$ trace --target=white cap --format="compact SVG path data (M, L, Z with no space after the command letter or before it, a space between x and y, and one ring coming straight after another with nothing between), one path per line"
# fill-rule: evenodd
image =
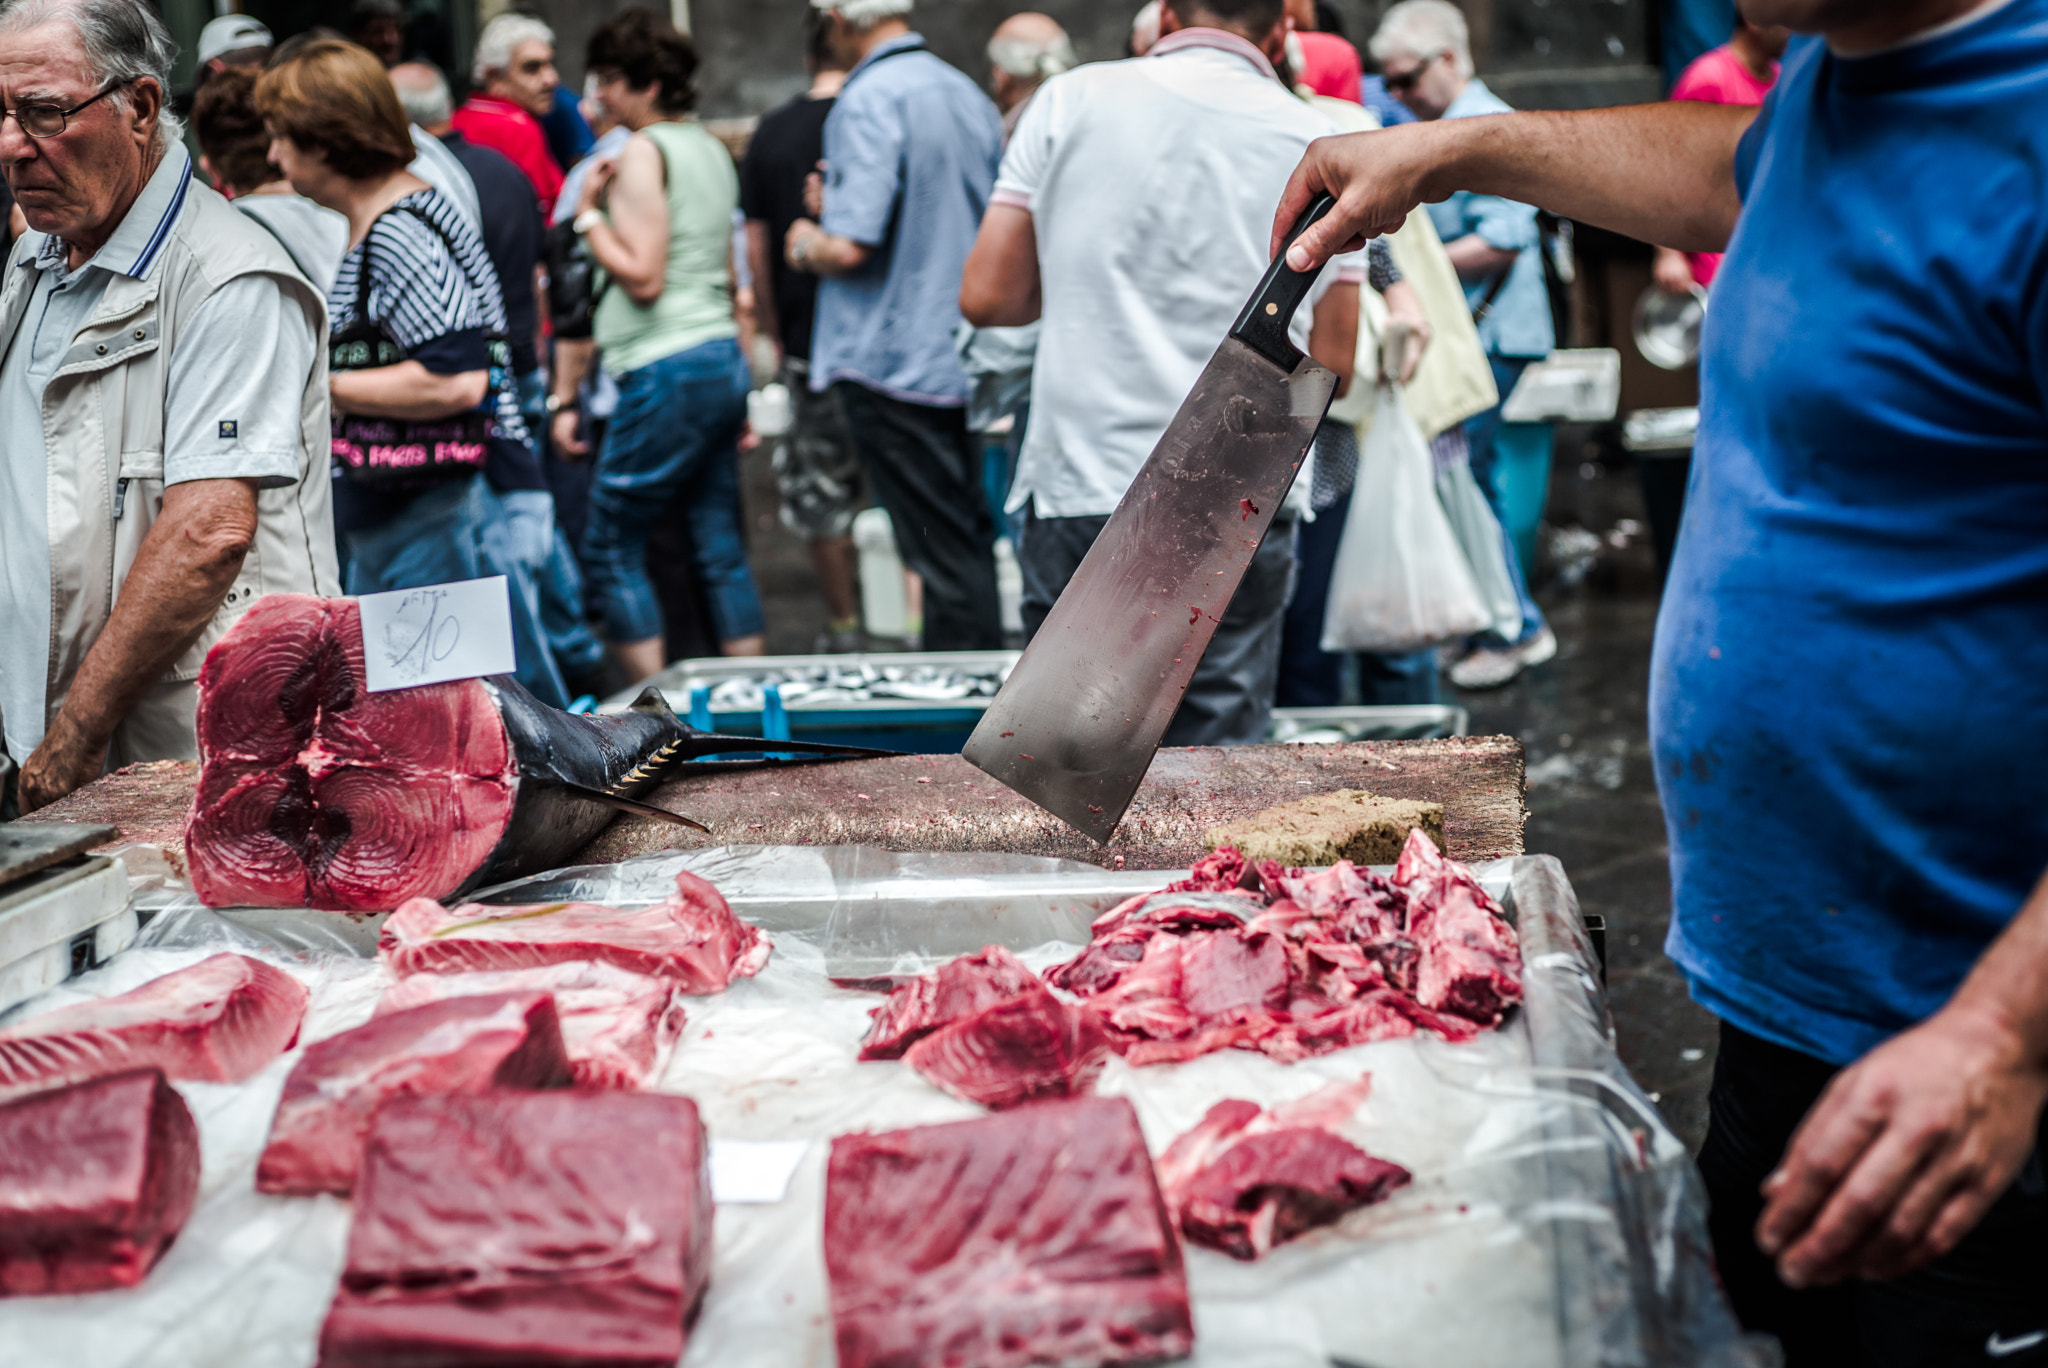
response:
M195 50L196 62L203 64L228 53L249 48L271 46L275 40L269 28L252 16L233 14L218 17L208 22L201 30Z

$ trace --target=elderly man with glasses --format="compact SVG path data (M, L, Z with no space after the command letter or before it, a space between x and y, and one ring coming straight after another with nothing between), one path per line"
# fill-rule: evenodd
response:
M0 6L0 169L31 229L10 249L0 282L0 801L0 817L44 806L121 763L195 756L196 673L205 653L259 597L272 592L339 593L328 499L324 303L277 240L197 181L165 103L176 49L158 17L139 0L9 0Z

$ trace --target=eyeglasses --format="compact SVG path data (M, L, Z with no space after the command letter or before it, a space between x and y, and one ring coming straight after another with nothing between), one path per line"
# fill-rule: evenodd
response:
M22 104L11 110L0 108L0 123L11 114L24 134L33 139L48 139L60 136L66 129L70 118L131 82L123 80L110 83L93 96L67 109L51 102L35 101Z
M1411 90L1417 85L1423 74L1443 53L1439 52L1422 59L1415 67L1400 73L1383 74L1382 83L1389 93L1397 95Z

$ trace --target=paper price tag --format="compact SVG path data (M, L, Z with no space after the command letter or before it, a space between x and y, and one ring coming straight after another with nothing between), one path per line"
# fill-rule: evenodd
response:
M359 600L368 690L377 692L514 672L516 667L507 579L501 576L363 596Z
M810 1146L810 1141L763 1141L713 1140L708 1151L714 1202L733 1204L768 1204L783 1200L795 1171Z

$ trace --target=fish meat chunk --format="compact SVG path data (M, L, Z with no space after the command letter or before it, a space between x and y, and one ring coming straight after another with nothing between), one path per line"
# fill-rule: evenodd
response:
M1409 891L1408 938L1417 945L1416 998L1423 1006L1460 1016L1486 1027L1497 1023L1507 1008L1521 999L1520 956L1516 933L1499 914L1497 905L1465 868L1445 859L1418 829L1412 833L1395 872L1395 880Z
M736 916L713 884L684 870L677 875L677 890L662 903L632 911L576 902L533 906L461 905L451 909L424 897L403 904L386 920L380 936L380 956L394 974L515 970L574 960L597 960L631 972L675 981L686 993L698 995L720 992L736 978L755 976L767 963L772 946L759 930Z
M1412 1179L1406 1168L1370 1155L1335 1132L1363 1103L1370 1088L1369 1074L1356 1082L1331 1084L1304 1098L1268 1111L1242 1098L1218 1101L1194 1128L1175 1139L1158 1161L1163 1194L1185 1239L1251 1261L1312 1229L1334 1223L1350 1210L1380 1201Z
M119 996L77 1003L30 1018L0 1032L0 1097L154 1066L171 1079L240 1083L293 1045L309 998L306 988L290 974L258 959L224 952L155 979Z
M287 1079L257 1171L256 1188L262 1192L298 1195L326 1192L347 1195L355 1184L365 1134L378 1107L393 1097L429 1093L480 1092L495 1088L536 1089L567 1086L572 1080L552 997L544 992L451 998L372 1018L371 1022L308 1046Z
M685 1024L684 992L674 981L630 972L604 962L571 960L523 970L414 975L400 980L383 994L376 1009L378 1016L455 997L531 991L546 992L554 998L564 1048L576 1086L609 1089L638 1089L657 1078L666 1066Z
M1039 987L1036 975L1005 947L991 944L976 954L958 957L932 972L915 977L894 988L882 1005L871 1012L872 1024L862 1043L859 1058L863 1060L899 1059L911 1045L952 1022Z
M680 1359L711 1270L713 1218L705 1135L695 1104L686 1098L644 1092L498 1092L397 1097L379 1109L365 1143L345 1268L320 1336L321 1368L389 1368L393 1365L516 1365L520 1368L671 1368Z
M1044 1098L1074 1096L1088 1091L1112 1052L1109 1038L1094 1010L1061 1001L1036 981L1026 992L955 1020L914 1043L904 1055L904 1063L953 1096L997 1110Z
M1120 1097L1045 1101L965 1122L835 1138L827 1170L825 1249L839 1368L1017 1368L1037 1364L1123 1364L1183 1357L1195 1346L1183 1261L1133 1109Z
M0 1105L0 1296L80 1293L131 1287L141 1282L179 1233L193 1206L201 1176L198 1130L188 1107L159 1070L150 1067L55 1089Z

